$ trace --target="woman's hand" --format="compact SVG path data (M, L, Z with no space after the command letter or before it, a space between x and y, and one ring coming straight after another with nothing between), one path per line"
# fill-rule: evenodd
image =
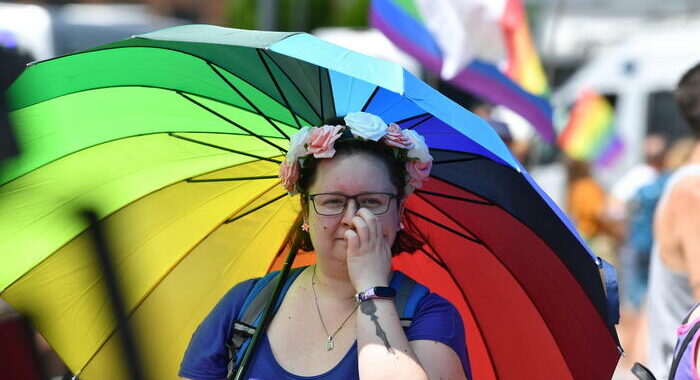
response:
M391 269L391 249L383 232L377 216L365 208L360 208L352 220L355 229L344 232L347 243L347 262L350 279L357 292L363 291L373 286L388 286Z

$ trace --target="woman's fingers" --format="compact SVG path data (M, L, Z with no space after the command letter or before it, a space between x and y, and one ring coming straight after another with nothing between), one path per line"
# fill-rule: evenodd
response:
M368 232L368 236L367 234L369 240L373 240L377 238L377 231L380 230L377 217L373 213L368 210L364 208L360 208L356 214L361 217L364 221L367 226Z
M351 230L348 230L343 233L347 242L347 252L349 256L356 254L358 252L360 244L358 235L355 231Z

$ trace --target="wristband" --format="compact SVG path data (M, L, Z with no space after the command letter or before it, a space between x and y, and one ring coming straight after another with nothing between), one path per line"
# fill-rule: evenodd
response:
M378 298L379 299L392 299L396 296L396 292L393 288L389 287L372 287L366 290L355 294L355 300L360 303L366 300Z

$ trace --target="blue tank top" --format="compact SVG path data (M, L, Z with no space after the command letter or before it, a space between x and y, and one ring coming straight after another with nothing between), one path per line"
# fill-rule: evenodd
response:
M227 349L224 344L231 333L231 325L247 295L257 279L241 282L232 288L220 301L195 331L181 363L179 376L197 380L216 380L225 379L227 372ZM468 379L471 373L468 359L464 328L460 314L450 302L435 293L431 293L424 297L417 309L411 326L405 329L408 340L431 340L440 342L452 348L459 357ZM288 379L300 380L305 379L321 380L328 379L359 379L357 352L356 343L352 346L340 362L328 372L314 376L299 376L286 371L275 359L267 335L264 334L250 363L248 378L257 380Z

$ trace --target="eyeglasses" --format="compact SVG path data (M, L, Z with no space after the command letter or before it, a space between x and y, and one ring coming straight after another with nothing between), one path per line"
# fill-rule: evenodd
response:
M343 214L350 199L354 200L358 208L366 208L375 215L380 215L387 212L393 198L396 198L397 194L385 193L362 193L350 196L348 195L333 193L319 193L317 194L310 194L306 197L310 199L317 214L325 216L333 216Z

